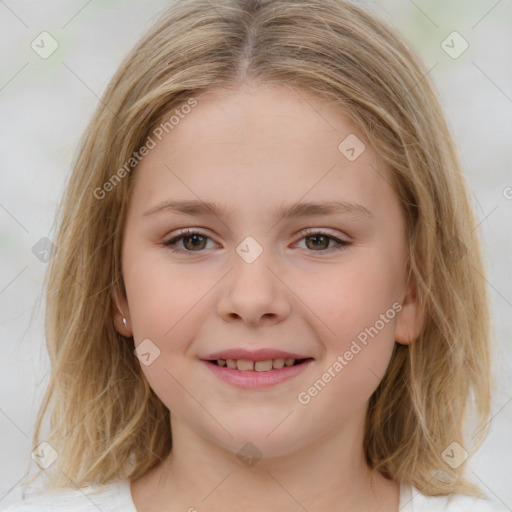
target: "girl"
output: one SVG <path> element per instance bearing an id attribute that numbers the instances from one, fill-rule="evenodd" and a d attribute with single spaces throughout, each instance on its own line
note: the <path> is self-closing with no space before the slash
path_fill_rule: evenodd
<path id="1" fill-rule="evenodd" d="M 47 340 L 53 375 L 35 427 L 33 457 L 44 473 L 46 491 L 6 510 L 199 511 L 456 511 L 499 511 L 465 475 L 467 458 L 482 443 L 490 416 L 490 364 L 489 317 L 478 238 L 456 151 L 431 83 L 413 51 L 374 15 L 344 0 L 181 0 L 173 4 L 126 59 L 111 82 L 86 133 L 59 214 L 58 248 L 48 273 Z M 40 436 L 46 411 L 51 410 L 51 433 Z"/>

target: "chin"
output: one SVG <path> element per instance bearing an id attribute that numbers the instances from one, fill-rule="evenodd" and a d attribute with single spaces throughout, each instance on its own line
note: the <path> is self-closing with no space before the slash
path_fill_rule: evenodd
<path id="1" fill-rule="evenodd" d="M 297 435 L 297 431 L 292 432 L 289 427 L 282 426 L 276 427 L 282 419 L 281 417 L 278 421 L 266 423 L 264 422 L 258 424 L 250 423 L 232 425 L 224 424 L 232 437 L 223 431 L 222 439 L 216 438 L 212 440 L 226 449 L 232 452 L 238 458 L 248 455 L 251 456 L 268 458 L 285 456 L 300 448 L 300 440 L 295 438 L 293 434 Z"/>

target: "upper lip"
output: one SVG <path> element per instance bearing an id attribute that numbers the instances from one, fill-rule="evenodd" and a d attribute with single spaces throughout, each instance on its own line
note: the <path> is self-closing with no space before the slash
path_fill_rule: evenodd
<path id="1" fill-rule="evenodd" d="M 277 359 L 307 359 L 311 357 L 289 352 L 267 348 L 263 348 L 258 350 L 236 349 L 230 349 L 210 354 L 202 359 L 207 360 L 217 360 L 221 359 L 225 360 L 229 359 L 238 360 L 263 361 Z"/>

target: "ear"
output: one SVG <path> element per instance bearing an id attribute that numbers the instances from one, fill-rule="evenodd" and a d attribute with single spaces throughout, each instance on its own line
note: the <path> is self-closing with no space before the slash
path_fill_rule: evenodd
<path id="1" fill-rule="evenodd" d="M 131 323 L 128 304 L 125 292 L 121 290 L 119 286 L 116 286 L 112 295 L 112 316 L 114 321 L 114 325 L 117 331 L 124 337 L 130 337 L 134 335 L 131 327 Z M 126 325 L 122 322 L 124 317 L 126 320 Z"/>
<path id="2" fill-rule="evenodd" d="M 402 308 L 398 314 L 395 326 L 395 341 L 400 344 L 407 345 L 411 343 L 417 339 L 421 332 L 424 320 L 424 308 L 420 299 L 420 295 L 415 277 L 411 273 L 407 288 L 406 293 L 402 303 Z"/>

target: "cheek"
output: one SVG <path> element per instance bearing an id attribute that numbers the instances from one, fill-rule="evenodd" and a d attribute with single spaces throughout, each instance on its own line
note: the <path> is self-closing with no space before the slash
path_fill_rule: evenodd
<path id="1" fill-rule="evenodd" d="M 201 299 L 214 284 L 186 265 L 172 264 L 164 249 L 163 249 L 155 251 L 143 251 L 139 254 L 133 252 L 131 258 L 127 261 L 124 280 L 129 301 L 130 313 L 136 341 L 153 337 L 163 343 L 172 338 L 177 339 L 176 333 L 183 329 L 191 323 L 190 318 Z"/>
<path id="2" fill-rule="evenodd" d="M 356 410 L 366 407 L 367 402 L 380 383 L 386 372 L 396 344 L 394 338 L 394 328 L 397 312 L 390 304 L 377 301 L 357 301 L 353 296 L 351 301 L 343 306 L 343 311 L 336 316 L 330 318 L 330 325 L 335 331 L 335 335 L 321 337 L 325 350 L 321 366 L 306 388 L 299 390 L 304 393 L 298 397 L 300 404 L 312 402 L 311 416 L 324 416 L 326 422 L 339 422 L 340 418 L 346 418 Z"/>
<path id="3" fill-rule="evenodd" d="M 369 250 L 365 253 L 360 252 L 357 258 L 347 258 L 335 272 L 326 268 L 325 279 L 318 275 L 307 284 L 302 277 L 303 289 L 308 289 L 308 307 L 314 314 L 317 338 L 322 341 L 325 354 L 317 377 L 322 379 L 323 372 L 328 372 L 323 379 L 329 381 L 327 393 L 322 393 L 327 408 L 328 404 L 328 396 L 345 396 L 352 403 L 361 403 L 368 399 L 384 375 L 395 347 L 394 330 L 399 305 L 396 301 L 398 296 L 394 269 L 381 252 Z"/>
<path id="4" fill-rule="evenodd" d="M 183 391 L 177 383 L 187 381 L 187 373 L 192 370 L 187 366 L 195 362 L 194 342 L 199 328 L 202 324 L 208 309 L 212 307 L 208 294 L 218 281 L 218 272 L 199 272 L 187 265 L 171 264 L 165 254 L 142 252 L 138 256 L 134 251 L 126 266 L 125 283 L 128 298 L 135 345 L 142 352 L 145 343 L 157 356 L 152 364 L 146 366 L 141 363 L 141 368 L 163 402 L 167 402 L 161 391 L 167 396 L 179 396 Z"/>
<path id="5" fill-rule="evenodd" d="M 386 257 L 376 250 L 369 250 L 358 253 L 357 257 L 348 257 L 336 267 L 326 265 L 324 270 L 312 274 L 304 273 L 295 278 L 301 283 L 300 289 L 307 290 L 307 305 L 317 318 L 317 322 L 325 327 L 321 330 L 326 333 L 334 340 L 342 341 L 354 337 L 365 328 L 374 324 L 396 302 L 399 297 L 397 285 L 399 281 L 396 270 Z M 386 328 L 390 327 L 388 322 Z"/>
<path id="6" fill-rule="evenodd" d="M 201 300 L 208 292 L 206 284 L 199 285 L 188 272 L 181 272 L 176 265 L 172 266 L 156 260 L 150 263 L 137 266 L 126 280 L 126 290 L 128 294 L 134 341 L 139 353 L 143 353 L 143 347 L 147 347 L 151 357 L 151 364 L 144 364 L 144 359 L 139 355 L 142 370 L 151 387 L 163 403 L 174 412 L 183 410 L 190 406 L 190 399 L 184 391 L 184 386 L 189 387 L 190 376 L 193 372 L 194 357 L 187 357 L 197 333 L 197 328 L 204 317 L 204 304 Z"/>

